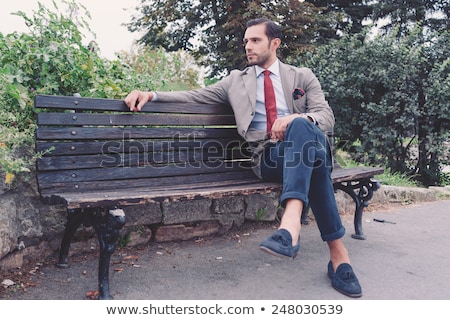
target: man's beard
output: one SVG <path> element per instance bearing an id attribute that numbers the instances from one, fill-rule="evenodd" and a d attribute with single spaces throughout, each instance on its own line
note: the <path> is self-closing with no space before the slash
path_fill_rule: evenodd
<path id="1" fill-rule="evenodd" d="M 248 59 L 247 59 L 249 67 L 250 66 L 259 65 L 263 65 L 268 61 L 269 57 L 263 57 L 255 56 L 258 58 L 250 60 Z"/>

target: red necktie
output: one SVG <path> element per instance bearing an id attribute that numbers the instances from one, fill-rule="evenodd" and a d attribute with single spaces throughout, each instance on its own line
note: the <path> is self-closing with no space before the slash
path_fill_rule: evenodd
<path id="1" fill-rule="evenodd" d="M 266 71 L 263 71 L 264 75 L 264 87 L 265 105 L 266 109 L 267 127 L 267 132 L 271 132 L 271 129 L 273 124 L 277 117 L 276 101 L 275 96 L 274 90 L 272 82 L 270 78 L 270 73 L 272 73 L 268 70 L 264 70 Z"/>

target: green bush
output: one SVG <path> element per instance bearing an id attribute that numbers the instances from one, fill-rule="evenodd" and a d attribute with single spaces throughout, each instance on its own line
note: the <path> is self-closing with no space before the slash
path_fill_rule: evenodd
<path id="1" fill-rule="evenodd" d="M 393 31 L 388 34 L 371 37 L 365 32 L 353 35 L 346 35 L 339 40 L 322 47 L 298 64 L 305 64 L 313 69 L 318 76 L 336 116 L 335 135 L 341 140 L 338 146 L 352 146 L 351 152 L 359 161 L 389 168 L 391 171 L 409 175 L 421 184 L 426 186 L 442 184 L 440 170 L 446 155 L 445 141 L 448 137 L 450 126 L 450 60 L 449 33 L 432 31 L 422 27 L 418 24 L 407 33 L 403 34 Z M 358 146 L 353 145 L 355 141 L 361 142 Z"/>
<path id="2" fill-rule="evenodd" d="M 84 46 L 81 30 L 92 32 L 83 17 L 91 17 L 85 8 L 73 1 L 61 1 L 68 9 L 61 13 L 55 1 L 53 11 L 40 4 L 37 11 L 33 12 L 33 16 L 29 17 L 23 12 L 15 13 L 23 18 L 29 29 L 28 33 L 14 33 L 6 35 L 0 34 L 0 168 L 6 176 L 5 183 L 10 184 L 18 174 L 29 172 L 37 156 L 34 152 L 35 111 L 33 107 L 33 99 L 36 94 L 62 95 L 71 96 L 76 93 L 89 97 L 122 99 L 133 89 L 162 89 L 166 90 L 191 88 L 197 85 L 198 74 L 191 61 L 190 68 L 186 69 L 181 67 L 187 59 L 186 55 L 177 54 L 169 55 L 162 50 L 139 50 L 138 55 L 124 54 L 125 59 L 109 60 L 100 57 L 95 49 L 95 42 Z M 159 63 L 159 68 L 141 67 L 146 63 L 158 59 L 164 59 L 164 64 Z M 175 84 L 174 77 L 178 79 Z"/>

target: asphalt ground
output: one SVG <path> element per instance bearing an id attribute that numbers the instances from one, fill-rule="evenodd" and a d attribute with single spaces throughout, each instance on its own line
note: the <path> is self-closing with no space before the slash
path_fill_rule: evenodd
<path id="1" fill-rule="evenodd" d="M 259 242 L 273 233 L 276 227 L 276 223 L 248 222 L 224 235 L 178 242 L 154 243 L 138 248 L 119 248 L 113 256 L 110 272 L 111 293 L 115 300 L 346 300 L 350 299 L 333 289 L 326 274 L 329 259 L 327 246 L 320 238 L 317 227 L 313 220 L 310 225 L 303 226 L 301 233 L 301 249 L 296 259 L 283 259 L 271 256 L 258 249 Z M 450 240 L 450 201 L 444 200 L 434 202 L 392 207 L 364 213 L 363 226 L 367 239 L 359 241 L 350 237 L 353 230 L 353 215 L 341 216 L 347 231 L 344 240 L 349 251 L 353 267 L 363 289 L 363 296 L 357 300 L 450 300 L 450 258 L 449 254 Z M 97 258 L 96 253 L 71 257 L 71 267 L 67 269 L 57 269 L 52 260 L 34 266 L 33 270 L 23 270 L 26 275 L 22 289 L 3 291 L 2 300 L 89 300 L 97 289 Z"/>

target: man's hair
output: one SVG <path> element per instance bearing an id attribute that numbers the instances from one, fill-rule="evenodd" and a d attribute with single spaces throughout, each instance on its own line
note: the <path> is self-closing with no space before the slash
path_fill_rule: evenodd
<path id="1" fill-rule="evenodd" d="M 259 18 L 257 19 L 253 19 L 247 22 L 246 24 L 246 28 L 257 25 L 264 24 L 266 25 L 266 34 L 270 41 L 271 40 L 277 38 L 282 38 L 282 32 L 280 26 L 271 20 L 266 18 Z"/>

